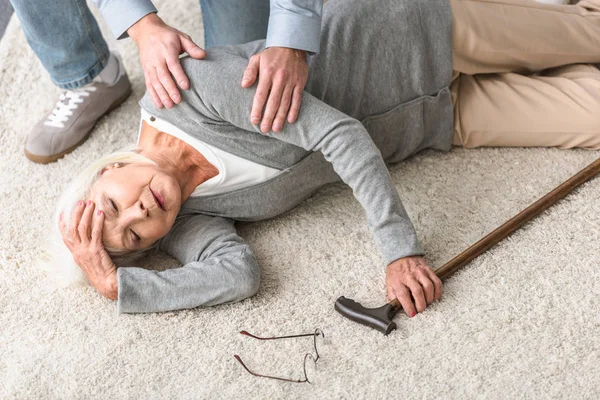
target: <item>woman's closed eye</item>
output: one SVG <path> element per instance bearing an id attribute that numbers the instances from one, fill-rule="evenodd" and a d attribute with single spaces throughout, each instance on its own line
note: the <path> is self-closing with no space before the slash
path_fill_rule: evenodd
<path id="1" fill-rule="evenodd" d="M 138 244 L 141 243 L 142 239 L 136 232 L 130 229 L 130 231 L 132 235 L 132 241 L 134 244 Z"/>
<path id="2" fill-rule="evenodd" d="M 119 211 L 115 201 L 105 192 L 102 193 L 102 198 L 103 202 L 107 208 L 107 212 L 109 209 L 112 213 L 116 215 Z"/>
<path id="3" fill-rule="evenodd" d="M 133 230 L 129 228 L 131 244 L 135 245 L 139 245 L 143 240 L 140 235 Z M 117 215 L 119 211 L 118 207 L 116 203 L 112 198 L 105 194 L 105 198 L 108 204 L 110 209 L 115 213 L 115 217 Z"/>

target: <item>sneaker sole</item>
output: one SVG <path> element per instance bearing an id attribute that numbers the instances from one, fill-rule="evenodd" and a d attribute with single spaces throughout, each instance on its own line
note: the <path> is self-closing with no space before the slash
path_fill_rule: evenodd
<path id="1" fill-rule="evenodd" d="M 89 137 L 95 125 L 99 120 L 122 104 L 130 95 L 132 93 L 131 86 L 128 91 L 123 95 L 112 103 L 108 110 L 101 116 L 99 117 L 89 131 L 79 142 L 60 153 L 50 156 L 42 156 L 33 154 L 29 152 L 25 149 L 24 152 L 27 158 L 32 161 L 36 163 L 43 164 L 48 164 L 54 162 L 68 154 L 74 150 L 86 141 Z"/>

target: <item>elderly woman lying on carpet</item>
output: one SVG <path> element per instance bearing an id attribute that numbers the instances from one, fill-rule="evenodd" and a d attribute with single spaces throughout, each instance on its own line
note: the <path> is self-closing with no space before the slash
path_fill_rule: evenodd
<path id="1" fill-rule="evenodd" d="M 183 59 L 183 66 L 192 83 L 182 102 L 171 110 L 156 109 L 147 93 L 141 101 L 142 120 L 136 149 L 106 156 L 88 166 L 66 190 L 58 205 L 55 246 L 51 250 L 55 264 L 71 276 L 76 271 L 106 297 L 118 300 L 118 312 L 156 312 L 238 301 L 258 292 L 260 271 L 252 251 L 236 233 L 233 220 L 253 221 L 273 217 L 289 210 L 327 183 L 344 180 L 364 208 L 370 229 L 387 265 L 386 280 L 388 298 L 398 298 L 407 314 L 413 315 L 441 296 L 441 284 L 425 260 L 414 229 L 387 171 L 386 164 L 398 162 L 424 149 L 450 150 L 452 144 L 467 146 L 548 146 L 600 148 L 600 70 L 584 63 L 600 63 L 600 0 L 588 0 L 572 6 L 546 5 L 527 0 L 472 1 L 450 0 L 330 0 L 324 8 L 321 54 L 310 57 L 310 72 L 299 118 L 276 133 L 261 133 L 260 127 L 249 122 L 254 89 L 242 89 L 238 82 L 249 58 L 263 48 L 264 41 L 209 50 L 206 60 Z M 125 266 L 147 249 L 158 247 L 179 260 L 184 266 L 162 272 Z"/>

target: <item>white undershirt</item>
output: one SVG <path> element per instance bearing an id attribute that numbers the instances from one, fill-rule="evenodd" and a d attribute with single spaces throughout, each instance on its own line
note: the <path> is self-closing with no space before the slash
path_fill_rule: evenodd
<path id="1" fill-rule="evenodd" d="M 205 157 L 207 161 L 217 168 L 219 172 L 216 176 L 208 180 L 196 187 L 190 197 L 196 197 L 213 195 L 228 192 L 257 184 L 268 180 L 279 174 L 281 171 L 277 169 L 261 165 L 221 150 L 213 146 L 211 146 L 195 138 L 166 121 L 152 115 L 142 108 L 140 126 L 138 137 L 138 145 L 140 139 L 142 124 L 142 120 L 160 131 L 175 137 L 185 142 L 193 147 Z M 154 121 L 149 118 L 153 117 Z"/>

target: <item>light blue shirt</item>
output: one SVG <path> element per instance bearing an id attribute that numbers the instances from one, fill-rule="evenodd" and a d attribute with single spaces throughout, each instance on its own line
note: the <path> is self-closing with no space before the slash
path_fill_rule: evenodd
<path id="1" fill-rule="evenodd" d="M 323 0 L 270 0 L 270 15 L 265 48 L 276 46 L 304 50 L 312 54 L 318 53 L 319 49 Z M 106 20 L 114 36 L 118 39 L 128 38 L 127 29 L 147 14 L 158 11 L 150 0 L 93 0 Z"/>

